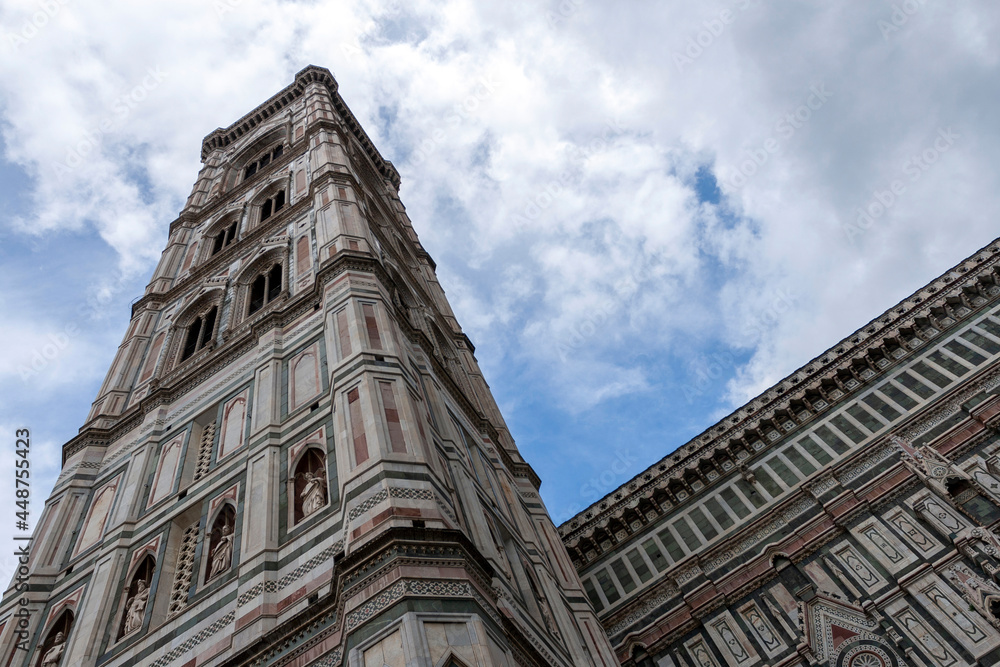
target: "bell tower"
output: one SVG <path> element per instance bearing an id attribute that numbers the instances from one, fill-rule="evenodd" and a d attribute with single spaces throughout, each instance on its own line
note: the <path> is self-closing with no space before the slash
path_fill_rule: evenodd
<path id="1" fill-rule="evenodd" d="M 0 647 L 5 667 L 128 665 L 187 667 L 207 665 L 397 667 L 615 665 L 617 661 L 538 493 L 539 479 L 521 458 L 474 356 L 474 347 L 459 325 L 398 196 L 399 174 L 379 153 L 346 105 L 330 72 L 310 65 L 287 87 L 232 125 L 212 132 L 201 146 L 203 166 L 182 213 L 170 226 L 167 245 L 143 296 L 135 302 L 125 337 L 80 433 L 63 447 L 63 469 L 33 535 L 27 589 L 9 588 L 0 607 Z"/>

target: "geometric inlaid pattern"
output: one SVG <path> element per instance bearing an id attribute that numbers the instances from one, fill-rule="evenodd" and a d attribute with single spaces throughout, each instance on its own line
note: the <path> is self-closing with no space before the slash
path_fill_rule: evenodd
<path id="1" fill-rule="evenodd" d="M 232 623 L 235 618 L 235 612 L 229 612 L 214 623 L 187 640 L 154 662 L 150 667 L 164 667 L 203 642 L 216 633 Z"/>
<path id="2" fill-rule="evenodd" d="M 366 500 L 353 508 L 349 511 L 349 521 L 352 521 L 381 503 L 387 500 L 390 496 L 395 498 L 415 500 L 434 500 L 435 496 L 430 490 L 424 489 L 416 489 L 395 487 L 391 487 L 387 490 L 383 489 Z"/>
<path id="3" fill-rule="evenodd" d="M 260 582 L 240 595 L 237 601 L 238 608 L 244 606 L 260 595 L 265 592 L 271 593 L 278 592 L 317 567 L 330 559 L 344 547 L 339 542 L 324 550 L 276 581 L 270 581 Z"/>
<path id="4" fill-rule="evenodd" d="M 464 581 L 414 580 L 404 580 L 398 582 L 369 600 L 347 616 L 345 628 L 348 632 L 377 614 L 406 595 L 425 595 L 439 597 L 476 597 L 470 584 Z"/>

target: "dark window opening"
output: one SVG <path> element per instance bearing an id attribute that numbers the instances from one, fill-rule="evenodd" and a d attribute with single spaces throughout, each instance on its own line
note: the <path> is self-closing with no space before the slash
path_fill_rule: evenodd
<path id="1" fill-rule="evenodd" d="M 249 311 L 250 315 L 264 306 L 266 275 L 259 275 L 254 281 L 251 288 L 251 293 Z"/>
<path id="2" fill-rule="evenodd" d="M 283 153 L 283 147 L 280 143 L 278 146 L 265 152 L 262 156 L 247 164 L 244 169 L 244 181 L 253 176 L 259 171 L 263 171 L 272 161 L 276 161 Z"/>
<path id="3" fill-rule="evenodd" d="M 948 479 L 945 485 L 948 493 L 970 516 L 983 525 L 990 525 L 1000 517 L 1000 509 L 990 501 L 981 495 L 975 487 L 966 479 Z"/>
<path id="4" fill-rule="evenodd" d="M 217 316 L 217 306 L 212 306 L 210 310 L 206 313 L 197 317 L 188 328 L 181 357 L 182 362 L 210 343 L 213 338 Z"/>
<path id="5" fill-rule="evenodd" d="M 264 305 L 274 300 L 280 296 L 282 289 L 282 264 L 276 264 L 266 273 L 261 274 L 256 277 L 251 286 L 250 293 L 250 299 L 248 311 L 248 315 L 252 314 L 263 308 Z"/>
<path id="6" fill-rule="evenodd" d="M 285 190 L 280 190 L 273 196 L 265 200 L 261 206 L 261 213 L 260 220 L 263 221 L 280 211 L 285 205 Z"/>
<path id="7" fill-rule="evenodd" d="M 214 255 L 232 243 L 235 239 L 238 224 L 235 220 L 230 226 L 216 234 L 214 237 L 212 255 Z"/>
<path id="8" fill-rule="evenodd" d="M 268 283 L 269 287 L 267 295 L 267 300 L 270 301 L 278 297 L 282 288 L 282 269 L 281 265 L 275 265 L 268 274 Z"/>
<path id="9" fill-rule="evenodd" d="M 199 339 L 201 334 L 202 320 L 200 316 L 193 321 L 188 330 L 186 339 L 181 358 L 182 361 L 191 356 L 197 349 Z"/>
<path id="10" fill-rule="evenodd" d="M 210 311 L 206 314 L 198 347 L 200 350 L 211 341 L 213 335 L 217 313 L 217 308 L 213 306 Z"/>

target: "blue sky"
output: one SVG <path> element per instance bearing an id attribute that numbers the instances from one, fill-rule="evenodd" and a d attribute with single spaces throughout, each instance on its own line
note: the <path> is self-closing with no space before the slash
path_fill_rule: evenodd
<path id="1" fill-rule="evenodd" d="M 765 4 L 756 0 L 642 3 L 641 9 L 584 0 L 496 3 L 455 0 L 401 3 L 241 0 L 74 3 L 9 0 L 0 9 L 0 252 L 5 290 L 0 291 L 0 433 L 32 428 L 36 511 L 58 472 L 60 447 L 81 425 L 124 332 L 132 299 L 140 295 L 198 172 L 200 141 L 280 90 L 308 63 L 331 68 L 346 100 L 380 150 L 403 175 L 402 197 L 521 449 L 543 479 L 542 495 L 557 523 L 599 498 L 998 235 L 1000 179 L 997 117 L 1000 7 L 951 1 Z M 0 542 L 12 531 L 0 520 Z"/>

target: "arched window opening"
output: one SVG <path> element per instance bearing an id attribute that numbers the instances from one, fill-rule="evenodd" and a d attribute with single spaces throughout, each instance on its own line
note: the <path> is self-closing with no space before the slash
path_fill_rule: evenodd
<path id="1" fill-rule="evenodd" d="M 202 349 L 210 343 L 214 336 L 215 327 L 217 316 L 217 306 L 212 306 L 208 312 L 197 317 L 188 328 L 181 357 L 182 362 L 194 354 L 198 350 Z"/>
<path id="2" fill-rule="evenodd" d="M 122 618 L 118 636 L 119 640 L 140 630 L 143 624 L 150 598 L 150 589 L 155 568 L 155 560 L 150 553 L 142 561 L 136 570 L 128 587 L 125 592 L 125 610 Z"/>
<path id="3" fill-rule="evenodd" d="M 652 659 L 646 651 L 644 647 L 638 646 L 634 646 L 632 653 L 632 660 L 636 667 L 655 667 L 655 664 Z"/>
<path id="4" fill-rule="evenodd" d="M 261 309 L 265 305 L 278 298 L 282 290 L 282 264 L 276 264 L 268 271 L 257 276 L 251 284 L 248 314 L 249 316 Z"/>
<path id="5" fill-rule="evenodd" d="M 38 653 L 39 657 L 35 667 L 57 667 L 61 661 L 74 618 L 72 611 L 66 609 L 52 626 Z"/>
<path id="6" fill-rule="evenodd" d="M 1000 598 L 994 597 L 989 600 L 988 604 L 988 608 L 989 612 L 993 617 L 995 619 L 1000 619 Z"/>
<path id="7" fill-rule="evenodd" d="M 281 210 L 285 203 L 285 191 L 282 189 L 264 201 L 261 206 L 261 211 L 260 220 L 263 221 L 267 219 Z"/>
<path id="8" fill-rule="evenodd" d="M 271 162 L 276 160 L 283 154 L 283 146 L 280 144 L 270 149 L 261 156 L 248 164 L 244 168 L 244 181 L 250 178 L 267 167 Z"/>
<path id="9" fill-rule="evenodd" d="M 990 525 L 1000 517 L 1000 509 L 992 502 L 981 494 L 977 488 L 968 480 L 963 478 L 951 478 L 945 481 L 946 490 L 953 499 L 969 516 L 983 525 Z"/>
<path id="10" fill-rule="evenodd" d="M 268 275 L 268 284 L 267 301 L 269 302 L 275 299 L 280 295 L 282 287 L 282 265 L 275 265 L 270 271 Z"/>
<path id="11" fill-rule="evenodd" d="M 218 514 L 213 524 L 209 541 L 209 563 L 206 575 L 206 581 L 210 580 L 229 570 L 233 564 L 234 546 L 234 538 L 236 515 L 232 505 L 226 504 Z"/>
<path id="12" fill-rule="evenodd" d="M 314 448 L 309 448 L 302 456 L 295 468 L 294 478 L 294 522 L 298 523 L 326 505 L 328 494 L 327 489 L 325 457 L 320 451 Z"/>
<path id="13" fill-rule="evenodd" d="M 211 253 L 213 256 L 232 243 L 235 239 L 237 232 L 238 221 L 234 221 L 234 222 L 214 236 L 212 252 Z"/>
<path id="14" fill-rule="evenodd" d="M 198 317 L 192 323 L 188 330 L 184 347 L 181 359 L 184 360 L 191 356 L 197 349 L 198 342 L 201 336 L 202 322 L 202 318 Z"/>

